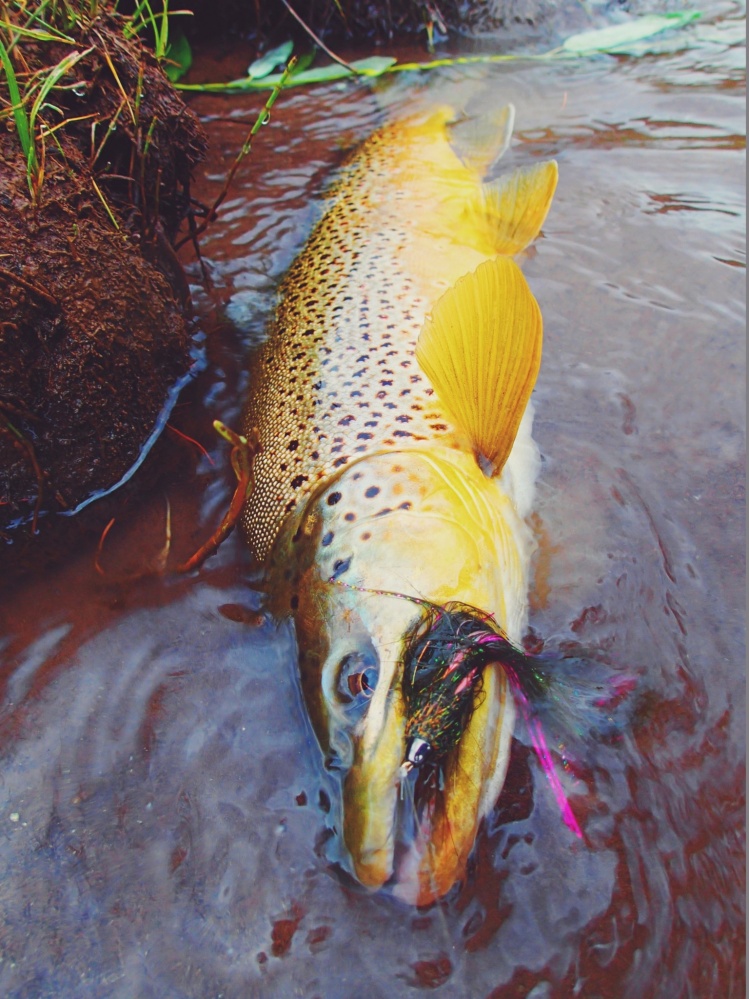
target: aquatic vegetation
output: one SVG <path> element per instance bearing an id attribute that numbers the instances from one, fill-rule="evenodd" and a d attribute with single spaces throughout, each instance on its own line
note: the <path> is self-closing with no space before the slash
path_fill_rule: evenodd
<path id="1" fill-rule="evenodd" d="M 301 67 L 289 76 L 286 86 L 299 86 L 359 77 L 367 79 L 403 72 L 419 72 L 451 66 L 487 64 L 529 60 L 551 60 L 606 54 L 615 55 L 641 51 L 632 48 L 636 44 L 666 31 L 687 26 L 701 17 L 697 10 L 663 14 L 646 15 L 609 27 L 584 32 L 568 37 L 563 44 L 544 53 L 488 54 L 449 56 L 417 62 L 399 63 L 394 57 L 376 56 L 355 60 L 348 65 L 339 61 L 327 66 L 306 69 Z M 265 89 L 276 85 L 279 77 L 272 72 L 279 62 L 278 52 L 290 53 L 289 42 L 253 63 L 247 77 L 224 83 L 180 84 L 181 89 L 197 91 L 215 92 Z"/>

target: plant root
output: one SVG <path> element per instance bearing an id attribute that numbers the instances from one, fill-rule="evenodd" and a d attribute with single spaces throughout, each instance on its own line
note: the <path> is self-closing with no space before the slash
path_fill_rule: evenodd
<path id="1" fill-rule="evenodd" d="M 219 526 L 210 538 L 187 560 L 178 566 L 174 571 L 178 573 L 187 573 L 200 568 L 207 558 L 215 554 L 220 546 L 233 531 L 240 517 L 245 503 L 252 491 L 254 484 L 254 457 L 261 449 L 258 431 L 254 428 L 247 437 L 238 434 L 218 421 L 214 421 L 215 430 L 233 445 L 230 458 L 233 470 L 237 479 L 237 484 L 228 510 Z"/>

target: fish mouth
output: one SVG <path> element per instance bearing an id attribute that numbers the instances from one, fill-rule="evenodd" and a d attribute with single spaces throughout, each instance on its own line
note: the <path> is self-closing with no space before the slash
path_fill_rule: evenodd
<path id="1" fill-rule="evenodd" d="M 497 799 L 506 773 L 515 712 L 506 677 L 498 665 L 486 667 L 481 699 L 478 699 L 464 733 L 457 746 L 439 760 L 411 769 L 404 767 L 405 745 L 403 718 L 394 706 L 376 747 L 368 753 L 356 751 L 354 764 L 346 777 L 343 790 L 344 840 L 355 877 L 368 889 L 384 889 L 408 904 L 424 906 L 443 896 L 464 874 L 480 823 Z"/>

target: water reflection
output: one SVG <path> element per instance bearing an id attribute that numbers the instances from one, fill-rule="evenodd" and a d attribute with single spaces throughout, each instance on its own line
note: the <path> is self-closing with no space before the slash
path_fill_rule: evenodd
<path id="1" fill-rule="evenodd" d="M 512 164 L 558 155 L 562 181 L 544 236 L 523 266 L 546 318 L 545 356 L 536 394 L 536 436 L 544 458 L 537 494 L 539 549 L 530 623 L 536 637 L 589 645 L 640 676 L 639 711 L 622 737 L 559 760 L 560 773 L 587 838 L 581 844 L 565 828 L 539 766 L 518 732 L 505 793 L 479 840 L 467 881 L 424 913 L 360 891 L 336 873 L 336 786 L 324 768 L 298 695 L 293 634 L 263 615 L 258 581 L 234 537 L 195 579 L 127 581 L 163 544 L 164 492 L 122 509 L 102 555 L 104 579 L 93 570 L 96 539 L 61 566 L 4 594 L 0 733 L 5 767 L 0 799 L 0 980 L 4 994 L 22 996 L 390 996 L 430 987 L 445 996 L 737 996 L 743 994 L 743 556 L 737 540 L 743 532 L 743 162 L 738 151 L 743 112 L 734 44 L 699 51 L 579 64 L 445 72 L 386 84 L 377 94 L 345 85 L 292 94 L 280 104 L 221 219 L 202 246 L 215 290 L 195 289 L 210 364 L 170 420 L 207 448 L 218 469 L 183 441 L 186 471 L 164 488 L 172 505 L 175 561 L 204 537 L 232 489 L 225 453 L 209 427 L 214 415 L 236 425 L 244 389 L 246 350 L 259 341 L 275 287 L 320 211 L 327 178 L 346 148 L 391 110 L 446 100 L 475 107 L 512 99 L 519 109 Z M 206 203 L 219 192 L 226 164 L 253 113 L 252 98 L 199 98 L 217 151 L 200 183 Z M 714 27 L 728 37 L 733 7 Z"/>

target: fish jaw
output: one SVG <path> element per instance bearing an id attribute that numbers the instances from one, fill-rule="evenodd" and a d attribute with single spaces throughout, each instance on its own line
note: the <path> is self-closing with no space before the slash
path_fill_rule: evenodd
<path id="1" fill-rule="evenodd" d="M 311 721 L 332 769 L 341 772 L 341 825 L 348 869 L 367 890 L 385 889 L 409 904 L 426 905 L 445 894 L 463 875 L 480 824 L 499 796 L 506 771 L 515 712 L 504 671 L 492 664 L 485 667 L 466 730 L 457 745 L 439 763 L 443 788 L 423 797 L 413 791 L 419 775 L 405 772 L 407 745 L 403 676 L 406 647 L 403 640 L 420 616 L 420 608 L 400 595 L 364 592 L 343 586 L 320 587 L 311 570 L 301 585 L 303 596 L 296 616 L 297 636 L 309 662 L 314 647 L 318 648 L 314 673 L 303 673 L 303 688 Z M 366 709 L 353 719 L 337 701 L 341 688 L 340 663 L 368 648 L 367 659 L 379 663 L 379 682 Z M 320 633 L 327 635 L 324 647 L 320 645 Z M 320 628 L 321 616 L 328 627 Z"/>
<path id="2" fill-rule="evenodd" d="M 363 739 L 355 746 L 355 759 L 343 782 L 343 838 L 354 875 L 363 886 L 373 890 L 384 887 L 402 901 L 413 905 L 426 906 L 445 894 L 464 874 L 480 823 L 495 802 L 505 778 L 516 712 L 504 673 L 498 665 L 487 666 L 481 691 L 467 729 L 457 747 L 441 762 L 442 788 L 421 799 L 412 787 L 419 775 L 407 772 L 403 765 L 406 750 L 402 701 L 395 695 L 374 747 L 367 747 Z"/>
<path id="3" fill-rule="evenodd" d="M 388 707 L 388 716 L 374 747 L 367 747 L 365 738 L 357 739 L 354 762 L 344 780 L 342 792 L 343 806 L 343 838 L 355 876 L 364 887 L 379 889 L 392 877 L 396 842 L 395 817 L 398 805 L 400 772 L 405 746 L 405 726 L 401 697 L 394 697 Z"/>
<path id="4" fill-rule="evenodd" d="M 515 721 L 515 709 L 506 676 L 499 665 L 485 667 L 483 686 L 467 728 L 455 750 L 448 754 L 443 766 L 443 789 L 418 825 L 417 835 L 402 857 L 393 878 L 392 889 L 395 896 L 410 904 L 423 906 L 441 897 L 463 876 L 481 821 L 493 807 L 503 785 L 508 765 L 511 739 Z"/>

